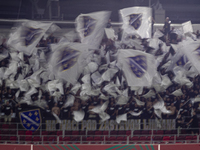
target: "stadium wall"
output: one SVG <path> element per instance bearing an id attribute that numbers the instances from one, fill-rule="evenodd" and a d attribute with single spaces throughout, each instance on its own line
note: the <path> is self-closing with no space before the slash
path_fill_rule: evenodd
<path id="1" fill-rule="evenodd" d="M 0 145 L 0 150 L 189 150 L 187 149 L 195 150 L 199 150 L 200 148 L 200 144 L 185 144 L 181 143 L 183 144 L 165 144 L 161 145 L 157 144 L 151 145 L 147 145 L 143 144 L 139 145 L 125 145 L 121 144 L 111 145 L 100 145 L 96 144 L 92 145 L 93 144 L 87 145 L 88 144 L 83 145 L 79 144 L 74 144 L 68 145 L 70 144 L 62 145 L 20 145 L 4 144 Z"/>

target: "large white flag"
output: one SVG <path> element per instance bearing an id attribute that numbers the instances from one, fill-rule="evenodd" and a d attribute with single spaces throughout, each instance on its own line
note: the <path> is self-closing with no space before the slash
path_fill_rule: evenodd
<path id="1" fill-rule="evenodd" d="M 152 82 L 153 76 L 155 75 L 156 71 L 155 63 L 156 64 L 154 56 L 150 54 L 145 53 L 140 51 L 129 49 L 125 50 L 121 49 L 118 54 L 118 63 L 122 66 L 121 70 L 122 69 L 125 75 L 127 82 L 129 86 L 140 86 L 138 87 L 145 86 L 150 86 Z"/>
<path id="2" fill-rule="evenodd" d="M 197 41 L 184 41 L 183 43 L 184 47 L 183 45 L 183 51 L 185 55 L 186 55 L 188 59 L 197 70 L 200 74 L 200 64 L 199 66 L 200 62 L 200 42 L 199 40 Z"/>
<path id="3" fill-rule="evenodd" d="M 63 79 L 67 81 L 72 84 L 75 84 L 77 81 L 84 68 L 87 64 L 86 59 L 91 52 L 88 51 L 88 46 L 84 44 L 76 43 L 60 43 L 53 47 L 54 51 L 53 49 L 54 52 L 49 62 L 51 70 L 55 75 L 58 78 Z"/>
<path id="4" fill-rule="evenodd" d="M 125 32 L 130 33 L 137 34 L 141 36 L 143 38 L 150 38 L 151 36 L 151 32 L 152 14 L 152 9 L 147 7 L 131 7 L 129 8 L 125 8 L 120 10 L 120 13 L 123 21 L 123 25 L 122 28 L 123 28 Z"/>
<path id="5" fill-rule="evenodd" d="M 53 23 L 43 23 L 35 21 L 25 21 L 25 22 L 12 33 L 11 33 L 7 42 L 8 46 L 13 48 L 13 49 L 24 52 L 27 55 L 31 55 L 35 49 L 41 38 L 43 37 L 45 33 L 49 28 L 52 24 Z"/>
<path id="6" fill-rule="evenodd" d="M 101 12 L 97 12 L 85 14 L 80 14 L 76 19 L 76 29 L 79 34 L 82 43 L 87 44 L 91 46 L 90 48 L 99 48 L 99 45 L 103 37 L 104 33 L 104 29 L 106 26 L 108 22 L 111 12 L 107 11 L 99 11 Z"/>

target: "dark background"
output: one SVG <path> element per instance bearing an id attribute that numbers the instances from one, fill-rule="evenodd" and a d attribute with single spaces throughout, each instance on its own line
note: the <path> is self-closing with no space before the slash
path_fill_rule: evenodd
<path id="1" fill-rule="evenodd" d="M 74 21 L 77 16 L 81 13 L 88 13 L 96 11 L 107 10 L 112 11 L 111 18 L 112 22 L 118 22 L 119 20 L 118 10 L 123 8 L 135 6 L 149 6 L 149 0 L 61 0 L 58 2 L 52 2 L 51 9 L 52 15 L 57 14 L 58 7 L 57 6 L 59 2 L 60 8 L 60 16 L 55 18 L 49 18 L 49 0 L 0 0 L 0 19 L 23 19 L 46 20 L 61 20 Z M 171 21 L 174 23 L 182 23 L 186 21 L 190 20 L 194 23 L 200 23 L 200 16 L 199 18 L 200 10 L 200 0 L 159 0 L 163 8 L 166 12 L 166 16 L 169 16 Z M 36 7 L 41 9 L 45 12 L 40 16 L 38 13 Z M 158 0 L 151 0 L 151 4 L 155 4 Z M 36 5 L 33 4 L 38 4 Z"/>

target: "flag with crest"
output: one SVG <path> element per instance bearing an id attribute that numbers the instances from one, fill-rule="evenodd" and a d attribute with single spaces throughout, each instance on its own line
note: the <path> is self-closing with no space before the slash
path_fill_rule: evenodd
<path id="1" fill-rule="evenodd" d="M 45 33 L 49 28 L 52 24 L 53 23 L 44 23 L 33 21 L 25 21 L 22 25 L 17 28 L 13 33 L 11 33 L 7 42 L 8 46 L 11 47 L 16 50 L 24 52 L 25 54 L 30 56 L 32 54 L 40 40 L 44 35 Z"/>
<path id="2" fill-rule="evenodd" d="M 40 109 L 32 109 L 34 110 L 23 111 L 19 113 L 19 117 L 22 125 L 25 129 L 29 130 L 34 131 L 38 130 L 42 122 L 41 113 L 40 114 Z"/>
<path id="3" fill-rule="evenodd" d="M 86 14 L 80 14 L 76 19 L 76 29 L 79 34 L 82 43 L 87 44 L 91 46 L 91 48 L 99 48 L 99 45 L 103 37 L 104 33 L 104 29 L 106 26 L 111 13 L 108 11 L 99 11 L 101 12 L 97 12 Z"/>
<path id="4" fill-rule="evenodd" d="M 122 28 L 123 28 L 125 32 L 139 35 L 143 38 L 149 38 L 151 37 L 151 33 L 152 13 L 152 9 L 147 7 L 131 7 L 129 8 L 125 8 L 120 10 L 120 14 L 123 21 L 123 25 Z"/>
<path id="5" fill-rule="evenodd" d="M 63 79 L 69 82 L 70 83 L 74 84 L 76 83 L 79 76 L 82 72 L 84 68 L 87 64 L 86 59 L 89 55 L 92 52 L 88 51 L 88 46 L 84 44 L 76 43 L 60 43 L 56 45 L 53 48 L 54 53 L 53 53 L 51 58 L 49 62 L 50 68 L 54 75 L 61 79 Z"/>
<path id="6" fill-rule="evenodd" d="M 119 50 L 118 57 L 118 63 L 120 63 L 123 71 L 125 75 L 127 82 L 129 86 L 150 86 L 152 82 L 153 76 L 155 75 L 156 71 L 155 62 L 156 64 L 155 59 L 153 55 L 149 54 L 136 50 L 126 49 L 128 50 Z"/>

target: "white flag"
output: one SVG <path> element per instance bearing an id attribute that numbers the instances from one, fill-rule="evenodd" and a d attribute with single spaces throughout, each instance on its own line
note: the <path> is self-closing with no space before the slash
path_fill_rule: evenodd
<path id="1" fill-rule="evenodd" d="M 171 95 L 179 96 L 183 95 L 182 90 L 180 89 L 176 90 L 170 94 L 173 94 Z"/>
<path id="2" fill-rule="evenodd" d="M 11 33 L 9 38 L 7 42 L 8 46 L 11 47 L 16 50 L 24 52 L 25 54 L 30 56 L 36 48 L 36 47 L 40 40 L 44 35 L 45 33 L 49 28 L 52 24 L 53 23 L 44 23 L 33 21 L 25 21 L 21 26 L 17 28 L 15 32 Z"/>
<path id="3" fill-rule="evenodd" d="M 140 51 L 128 49 L 126 50 L 119 50 L 118 57 L 118 63 L 122 64 L 122 69 L 126 77 L 127 82 L 129 86 L 140 86 L 138 87 L 145 86 L 150 86 L 152 82 L 153 76 L 155 75 L 156 71 L 155 63 L 156 64 L 154 56 Z"/>
<path id="4" fill-rule="evenodd" d="M 76 19 L 76 29 L 79 34 L 80 38 L 81 38 L 81 42 L 85 44 L 91 45 L 91 48 L 99 48 L 99 46 L 104 34 L 104 29 L 106 26 L 108 22 L 108 20 L 110 16 L 110 12 L 108 11 L 99 11 L 101 12 L 97 12 L 85 14 L 80 14 Z"/>
<path id="5" fill-rule="evenodd" d="M 116 116 L 116 121 L 118 124 L 122 121 L 127 121 L 127 113 L 124 114 Z"/>
<path id="6" fill-rule="evenodd" d="M 151 36 L 151 32 L 152 14 L 152 9 L 147 7 L 131 7 L 129 8 L 121 9 L 120 12 L 123 22 L 123 24 L 122 28 L 123 28 L 125 32 L 130 33 L 137 34 L 141 36 L 143 38 L 150 38 Z"/>
<path id="7" fill-rule="evenodd" d="M 79 111 L 73 111 L 74 119 L 77 123 L 78 122 L 82 121 L 85 115 L 85 112 L 81 110 Z"/>
<path id="8" fill-rule="evenodd" d="M 49 63 L 50 65 L 51 70 L 57 78 L 63 79 L 72 84 L 75 84 L 77 81 L 84 68 L 87 64 L 86 59 L 90 52 L 89 53 L 87 45 L 82 44 L 78 43 L 70 43 L 64 44 L 66 43 L 61 43 L 56 46 L 52 47 L 55 49 L 53 54 Z"/>
<path id="9" fill-rule="evenodd" d="M 188 59 L 197 70 L 200 74 L 200 64 L 199 66 L 200 60 L 200 41 L 191 41 L 193 42 L 189 41 L 184 41 L 183 43 L 184 47 L 183 45 L 183 51 L 185 55 L 186 55 Z"/>
<path id="10" fill-rule="evenodd" d="M 191 21 L 186 22 L 182 23 L 183 31 L 185 33 L 191 32 L 192 34 L 193 30 L 193 29 Z"/>

